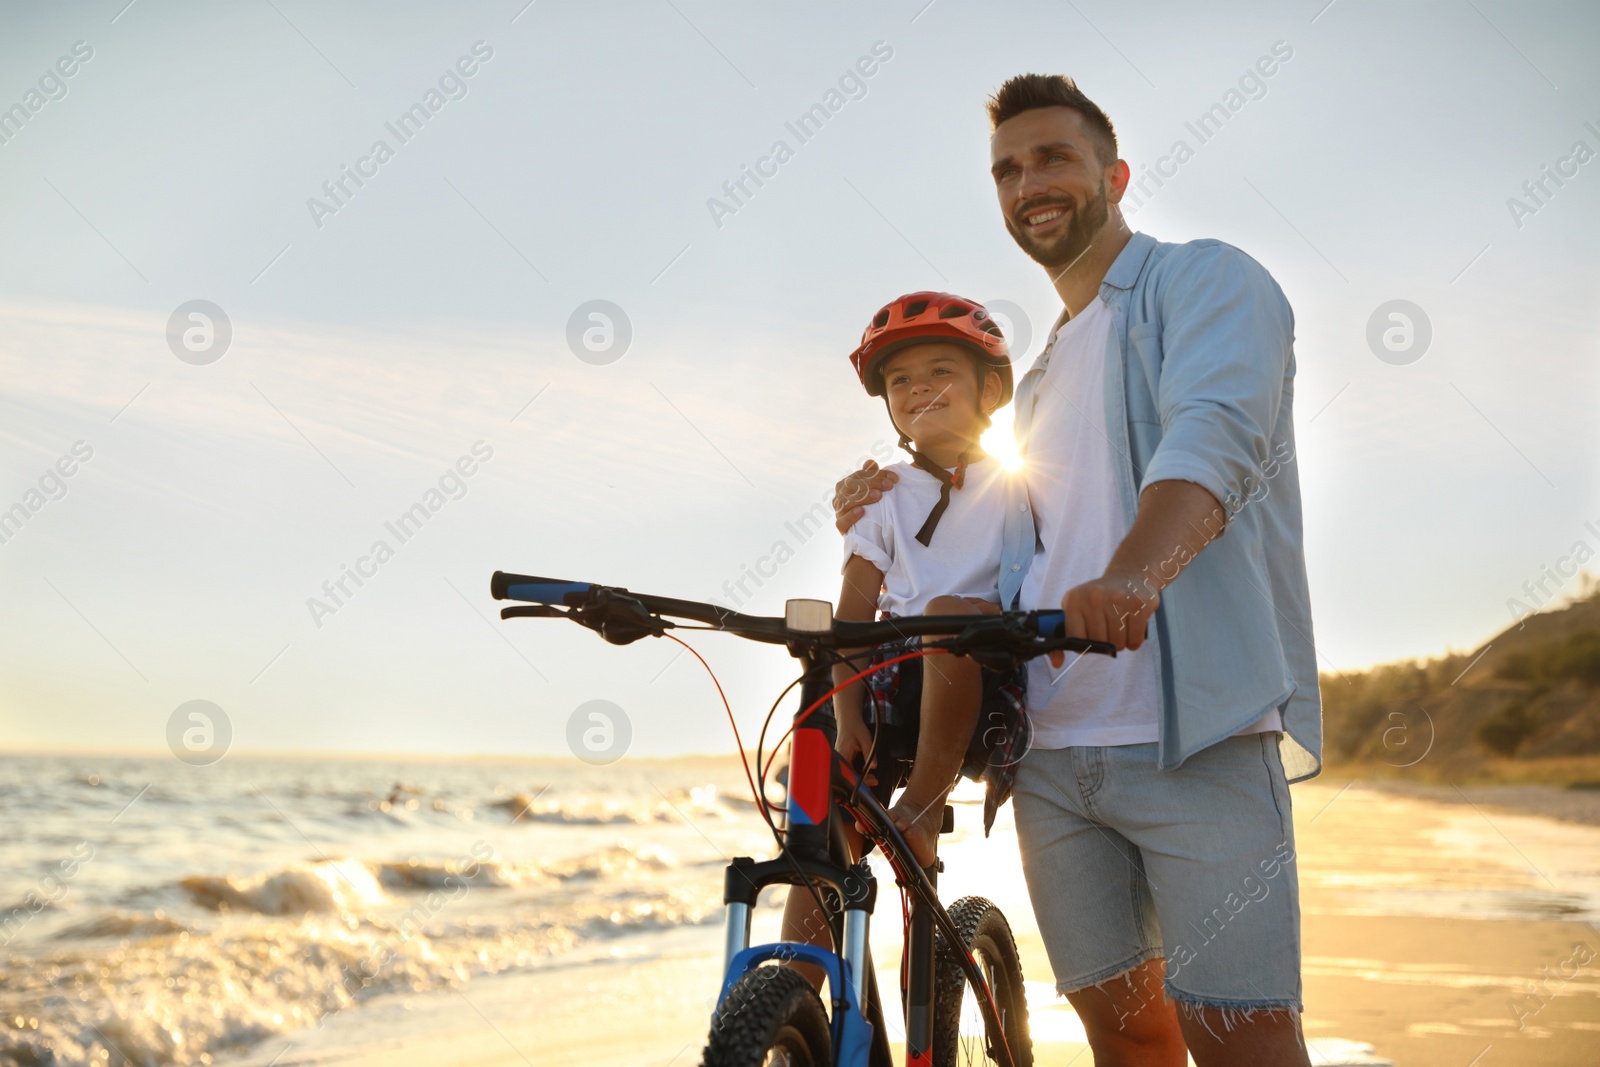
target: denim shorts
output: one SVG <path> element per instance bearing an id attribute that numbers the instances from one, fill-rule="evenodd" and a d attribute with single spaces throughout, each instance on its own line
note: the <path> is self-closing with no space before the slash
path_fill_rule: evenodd
<path id="1" fill-rule="evenodd" d="M 1166 994 L 1178 1002 L 1206 1008 L 1302 1010 L 1298 889 L 1290 798 L 1278 751 L 1278 732 L 1230 737 L 1192 756 L 1177 771 L 1157 771 L 1157 744 L 1031 750 L 1018 767 L 1014 795 L 1017 827 L 1027 884 L 1059 992 L 1070 993 L 1117 978 L 1151 958 L 1167 957 Z"/>

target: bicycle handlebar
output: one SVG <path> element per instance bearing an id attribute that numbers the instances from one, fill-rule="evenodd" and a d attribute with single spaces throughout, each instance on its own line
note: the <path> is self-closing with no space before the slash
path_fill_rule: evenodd
<path id="1" fill-rule="evenodd" d="M 565 617 L 595 630 L 611 643 L 626 644 L 647 636 L 660 636 L 674 625 L 663 616 L 688 620 L 753 640 L 809 650 L 864 648 L 912 636 L 949 638 L 937 645 L 959 655 L 967 655 L 984 665 L 1002 668 L 1055 650 L 1115 655 L 1115 648 L 1108 643 L 1064 636 L 1064 613 L 1058 610 L 1001 613 L 988 615 L 906 616 L 871 623 L 829 619 L 826 628 L 792 625 L 787 618 L 746 615 L 717 605 L 637 593 L 618 587 L 496 571 L 491 580 L 491 595 L 498 600 L 517 600 L 530 606 L 502 608 L 501 617 Z"/>

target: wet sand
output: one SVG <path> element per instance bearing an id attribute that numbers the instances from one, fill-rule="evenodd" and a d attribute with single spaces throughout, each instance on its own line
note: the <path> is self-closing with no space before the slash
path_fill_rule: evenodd
<path id="1" fill-rule="evenodd" d="M 1332 781 L 1296 786 L 1294 797 L 1302 886 L 1306 1034 L 1316 1063 L 1393 1063 L 1406 1067 L 1489 1067 L 1493 1064 L 1592 1067 L 1600 1056 L 1600 880 L 1600 829 L 1463 803 L 1452 804 Z M 622 958 L 569 959 L 534 972 L 467 983 L 458 993 L 390 999 L 330 1020 L 322 1030 L 267 1041 L 235 1063 L 359 1067 L 457 1064 L 556 1067 L 681 1067 L 698 1063 L 720 965 L 720 928 L 708 925 L 638 940 Z M 1051 976 L 1029 909 L 1008 818 L 988 843 L 959 830 L 944 851 L 950 869 L 941 886 L 947 898 L 981 890 L 1003 907 L 1019 936 L 1040 1067 L 1088 1066 L 1080 1027 L 1063 1000 L 1048 998 Z M 898 955 L 897 900 L 883 894 L 873 940 L 882 975 L 893 975 Z M 757 937 L 775 932 L 776 909 L 760 910 Z M 1364 1044 L 1373 1047 L 1371 1058 L 1346 1054 Z"/>
<path id="2" fill-rule="evenodd" d="M 1555 974 L 1579 942 L 1600 950 L 1600 940 L 1590 926 L 1563 922 L 1340 916 L 1315 916 L 1304 924 L 1305 1032 L 1313 1047 L 1325 1034 L 1358 1035 L 1384 1057 L 1406 1067 L 1452 1067 L 1533 1064 L 1576 1067 L 1600 1062 L 1600 976 L 1592 962 L 1577 980 L 1547 984 L 1554 995 L 1541 1007 L 1535 989 L 1543 967 Z"/>
<path id="3" fill-rule="evenodd" d="M 1458 786 L 1432 783 L 1416 783 L 1394 779 L 1378 779 L 1362 782 L 1365 786 L 1400 795 L 1449 803 L 1471 803 L 1490 810 L 1540 815 L 1559 820 L 1600 826 L 1600 788 L 1571 789 L 1545 785 L 1519 784 L 1499 784 Z"/>
<path id="4" fill-rule="evenodd" d="M 1295 787 L 1296 826 L 1301 860 L 1306 1034 L 1314 1046 L 1321 1035 L 1357 1037 L 1402 1067 L 1458 1067 L 1499 1064 L 1592 1065 L 1600 1058 L 1600 828 L 1527 814 L 1531 810 L 1560 810 L 1561 791 L 1524 787 L 1433 788 L 1407 791 L 1331 781 Z"/>

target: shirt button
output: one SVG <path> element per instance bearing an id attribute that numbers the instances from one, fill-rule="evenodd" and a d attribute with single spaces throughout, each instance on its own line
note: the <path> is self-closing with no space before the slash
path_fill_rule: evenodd
<path id="1" fill-rule="evenodd" d="M 1013 564 L 1011 568 L 1013 572 L 1020 570 L 1020 564 Z"/>
<path id="2" fill-rule="evenodd" d="M 1026 505 L 1019 505 L 1019 512 L 1026 513 L 1028 509 Z"/>

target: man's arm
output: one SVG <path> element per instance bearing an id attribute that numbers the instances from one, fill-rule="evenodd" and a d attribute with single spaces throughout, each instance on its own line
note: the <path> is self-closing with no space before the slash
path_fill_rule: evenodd
<path id="1" fill-rule="evenodd" d="M 1222 530 L 1227 516 L 1220 502 L 1207 490 L 1191 482 L 1167 480 L 1149 484 L 1141 495 L 1135 521 L 1101 577 L 1070 589 L 1062 601 L 1067 635 L 1111 642 L 1117 649 L 1138 649 L 1145 641 L 1147 624 L 1160 602 L 1160 593 Z"/>
<path id="2" fill-rule="evenodd" d="M 891 489 L 899 478 L 893 471 L 881 470 L 876 462 L 867 459 L 860 470 L 849 475 L 836 484 L 836 491 L 833 501 L 837 528 L 841 534 L 847 532 L 864 514 L 866 505 L 881 499 L 882 493 Z"/>
<path id="3" fill-rule="evenodd" d="M 1163 436 L 1143 469 L 1143 487 L 1171 479 L 1204 487 L 1226 510 L 1226 523 L 1259 488 L 1273 462 L 1272 445 L 1286 380 L 1292 373 L 1293 314 L 1279 287 L 1266 270 L 1239 250 L 1217 244 L 1194 253 L 1172 266 L 1160 289 L 1162 327 L 1159 337 L 1160 378 L 1155 398 Z"/>
<path id="4" fill-rule="evenodd" d="M 1219 244 L 1186 257 L 1162 284 L 1161 378 L 1156 400 L 1162 424 L 1162 439 L 1146 466 L 1135 521 L 1100 578 L 1071 589 L 1063 599 L 1068 634 L 1106 640 L 1120 648 L 1136 649 L 1144 642 L 1146 625 L 1160 603 L 1160 594 L 1205 547 L 1224 532 L 1231 518 L 1261 484 L 1291 356 L 1293 333 L 1292 313 L 1278 286 L 1261 266 L 1237 250 Z"/>

